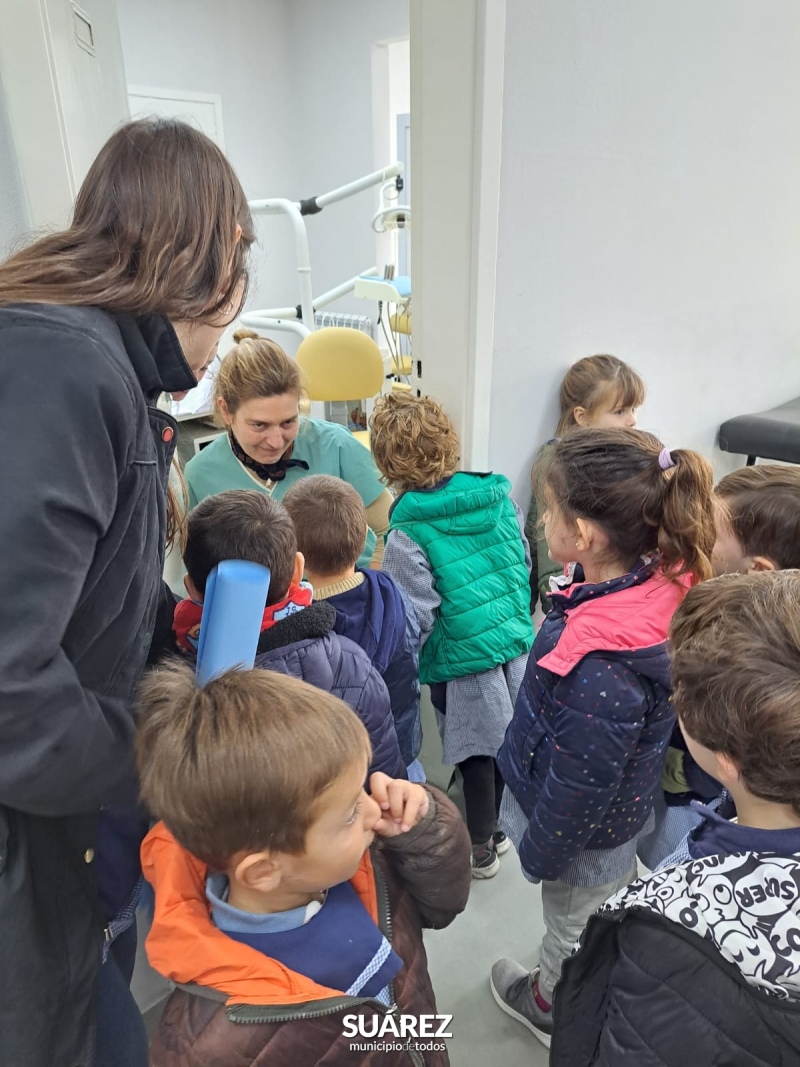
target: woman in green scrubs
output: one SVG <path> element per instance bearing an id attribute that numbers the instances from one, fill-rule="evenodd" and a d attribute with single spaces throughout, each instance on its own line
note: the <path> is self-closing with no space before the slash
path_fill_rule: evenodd
<path id="1" fill-rule="evenodd" d="M 393 498 L 381 481 L 370 453 L 347 429 L 335 423 L 300 416 L 300 402 L 303 396 L 302 375 L 297 365 L 276 343 L 245 330 L 236 333 L 237 344 L 223 359 L 215 382 L 214 399 L 217 415 L 227 431 L 190 460 L 185 469 L 190 508 L 208 496 L 230 489 L 258 489 L 280 499 L 293 483 L 308 474 L 329 474 L 340 478 L 356 488 L 367 510 L 368 530 L 359 566 L 380 567 Z"/>

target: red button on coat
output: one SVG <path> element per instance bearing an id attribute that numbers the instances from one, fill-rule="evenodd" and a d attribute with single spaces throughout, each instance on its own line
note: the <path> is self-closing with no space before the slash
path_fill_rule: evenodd
<path id="1" fill-rule="evenodd" d="M 174 430 L 170 427 L 165 427 L 162 432 L 162 439 L 165 443 L 171 441 L 174 435 Z"/>

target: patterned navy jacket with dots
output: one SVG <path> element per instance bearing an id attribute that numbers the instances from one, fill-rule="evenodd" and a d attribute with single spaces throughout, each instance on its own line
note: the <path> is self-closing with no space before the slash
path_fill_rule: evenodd
<path id="1" fill-rule="evenodd" d="M 632 839 L 644 826 L 659 782 L 675 717 L 671 704 L 671 683 L 666 641 L 670 621 L 691 580 L 669 581 L 653 563 L 643 562 L 628 574 L 604 583 L 586 584 L 579 567 L 570 586 L 552 596 L 553 605 L 535 640 L 513 718 L 498 757 L 504 779 L 530 822 L 519 849 L 522 866 L 533 877 L 555 881 L 584 849 L 612 849 Z"/>

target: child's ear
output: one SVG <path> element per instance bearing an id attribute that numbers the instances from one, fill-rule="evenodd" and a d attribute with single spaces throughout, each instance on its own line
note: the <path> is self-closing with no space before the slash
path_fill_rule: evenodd
<path id="1" fill-rule="evenodd" d="M 725 786 L 737 783 L 741 778 L 741 771 L 738 765 L 731 757 L 724 753 L 713 753 L 717 764 L 718 773 L 713 776 Z"/>
<path id="2" fill-rule="evenodd" d="M 583 428 L 586 424 L 586 412 L 585 408 L 581 406 L 578 406 L 573 409 L 573 416 L 577 425 Z"/>
<path id="3" fill-rule="evenodd" d="M 232 421 L 227 404 L 223 397 L 218 397 L 216 403 L 221 416 L 226 426 L 230 426 Z"/>
<path id="4" fill-rule="evenodd" d="M 746 573 L 773 571 L 777 569 L 776 563 L 767 557 L 763 556 L 754 556 L 749 560 Z"/>
<path id="5" fill-rule="evenodd" d="M 271 856 L 270 852 L 260 852 L 247 855 L 237 863 L 230 877 L 243 887 L 261 892 L 269 892 L 275 890 L 281 881 L 281 870 L 279 862 Z"/>
<path id="6" fill-rule="evenodd" d="M 203 596 L 199 591 L 188 574 L 184 576 L 184 585 L 187 593 L 191 600 L 202 604 L 204 600 Z"/>
<path id="7" fill-rule="evenodd" d="M 296 553 L 294 569 L 292 579 L 292 584 L 298 584 L 302 581 L 304 573 L 305 561 L 303 554 L 299 552 Z"/>
<path id="8" fill-rule="evenodd" d="M 582 518 L 578 517 L 576 520 L 576 550 L 584 552 L 591 548 L 595 540 L 595 528 L 593 524 Z"/>

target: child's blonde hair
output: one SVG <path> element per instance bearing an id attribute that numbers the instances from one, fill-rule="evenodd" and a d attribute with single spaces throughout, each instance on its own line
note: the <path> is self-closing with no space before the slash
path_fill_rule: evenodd
<path id="1" fill-rule="evenodd" d="M 288 356 L 278 344 L 248 329 L 239 329 L 234 335 L 235 345 L 222 360 L 214 382 L 213 401 L 216 419 L 222 425 L 218 403 L 219 398 L 224 400 L 228 413 L 232 416 L 244 402 L 251 400 L 291 394 L 301 400 L 305 395 L 305 385 L 302 373 L 295 361 Z"/>
<path id="2" fill-rule="evenodd" d="M 559 437 L 578 424 L 574 414 L 575 408 L 582 407 L 590 418 L 602 411 L 630 407 L 636 408 L 641 406 L 645 399 L 646 387 L 641 377 L 633 368 L 613 355 L 599 354 L 580 359 L 570 367 L 562 382 L 560 390 L 560 417 L 556 432 Z"/>
<path id="3" fill-rule="evenodd" d="M 407 393 L 391 393 L 376 400 L 370 423 L 370 439 L 373 458 L 385 482 L 402 491 L 430 488 L 458 470 L 460 447 L 458 437 L 452 423 L 439 402 L 431 397 L 416 397 Z"/>

